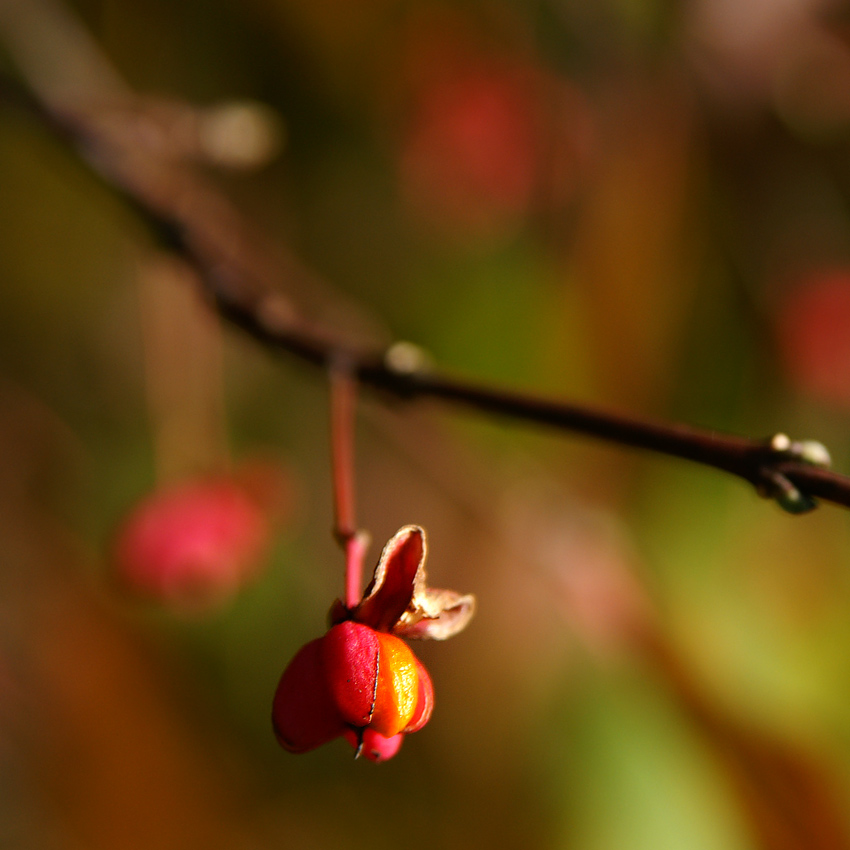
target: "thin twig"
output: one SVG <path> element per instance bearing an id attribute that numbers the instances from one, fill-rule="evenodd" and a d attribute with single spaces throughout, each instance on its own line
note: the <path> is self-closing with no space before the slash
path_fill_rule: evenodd
<path id="1" fill-rule="evenodd" d="M 354 481 L 354 427 L 356 390 L 354 376 L 344 367 L 333 367 L 330 371 L 330 425 L 332 476 L 334 495 L 335 519 L 335 535 L 344 543 L 356 533 Z"/>
<path id="2" fill-rule="evenodd" d="M 330 425 L 332 480 L 334 503 L 334 533 L 345 554 L 345 605 L 349 608 L 355 607 L 361 598 L 363 562 L 369 543 L 368 533 L 357 528 L 355 501 L 354 445 L 356 410 L 357 381 L 346 362 L 338 361 L 329 368 L 330 388 Z"/>

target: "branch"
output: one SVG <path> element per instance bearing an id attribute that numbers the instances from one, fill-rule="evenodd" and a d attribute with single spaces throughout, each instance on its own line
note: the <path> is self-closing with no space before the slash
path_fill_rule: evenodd
<path id="1" fill-rule="evenodd" d="M 793 442 L 782 433 L 768 439 L 751 439 L 683 425 L 635 419 L 612 412 L 459 380 L 430 370 L 412 345 L 400 343 L 386 349 L 359 345 L 300 314 L 279 288 L 283 280 L 288 290 L 309 274 L 293 260 L 283 264 L 271 262 L 246 224 L 226 200 L 181 161 L 166 159 L 144 146 L 142 135 L 113 118 L 116 107 L 123 116 L 140 116 L 136 102 L 107 104 L 111 109 L 60 105 L 8 78 L 0 83 L 5 99 L 23 105 L 69 144 L 80 158 L 149 225 L 156 238 L 194 267 L 203 291 L 219 314 L 268 349 L 294 356 L 326 370 L 343 361 L 359 384 L 408 401 L 428 398 L 524 422 L 533 423 L 696 462 L 737 476 L 753 484 L 760 495 L 775 499 L 787 511 L 798 514 L 814 508 L 818 498 L 850 508 L 850 478 L 828 471 L 829 455 L 818 442 Z"/>
<path id="2" fill-rule="evenodd" d="M 828 450 L 815 441 L 793 441 L 781 432 L 768 439 L 753 439 L 680 424 L 637 419 L 608 411 L 459 380 L 431 371 L 408 356 L 409 344 L 401 343 L 382 352 L 359 352 L 346 348 L 341 341 L 313 336 L 295 325 L 270 321 L 275 311 L 265 309 L 262 301 L 245 304 L 236 293 L 213 286 L 209 291 L 220 314 L 269 348 L 296 355 L 329 369 L 337 358 L 344 358 L 361 384 L 410 400 L 429 397 L 482 412 L 546 426 L 696 462 L 738 476 L 754 485 L 759 495 L 774 499 L 789 513 L 804 513 L 816 507 L 816 497 L 850 508 L 850 478 L 830 471 Z M 405 362 L 399 363 L 398 350 L 402 346 Z"/>

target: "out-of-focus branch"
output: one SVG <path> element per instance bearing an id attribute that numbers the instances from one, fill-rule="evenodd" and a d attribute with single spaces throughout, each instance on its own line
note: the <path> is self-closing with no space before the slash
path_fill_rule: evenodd
<path id="1" fill-rule="evenodd" d="M 344 361 L 360 384 L 405 400 L 434 399 L 484 413 L 555 428 L 692 461 L 736 475 L 752 483 L 760 494 L 775 499 L 789 512 L 800 513 L 813 508 L 818 497 L 850 508 L 850 478 L 828 471 L 829 456 L 819 443 L 795 443 L 781 433 L 768 440 L 745 438 L 682 425 L 640 420 L 606 411 L 460 380 L 429 369 L 414 347 L 403 343 L 386 348 L 354 341 L 350 334 L 307 319 L 284 292 L 298 291 L 308 274 L 297 262 L 267 257 L 253 230 L 219 193 L 182 161 L 160 155 L 129 122 L 114 118 L 140 112 L 136 98 L 113 71 L 110 84 L 86 99 L 83 85 L 52 86 L 49 79 L 62 79 L 61 71 L 44 81 L 26 36 L 15 17 L 15 10 L 27 6 L 15 0 L 0 0 L 0 33 L 24 83 L 8 78 L 1 83 L 5 100 L 21 104 L 54 130 L 98 176 L 145 220 L 159 241 L 195 268 L 203 290 L 219 314 L 266 347 L 326 369 Z M 81 38 L 74 28 L 52 27 L 52 38 L 62 47 L 53 54 L 83 69 L 110 67 L 89 38 Z"/>

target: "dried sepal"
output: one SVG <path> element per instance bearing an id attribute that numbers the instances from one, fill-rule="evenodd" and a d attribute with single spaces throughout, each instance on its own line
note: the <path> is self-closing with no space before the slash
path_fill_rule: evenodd
<path id="1" fill-rule="evenodd" d="M 387 631 L 404 638 L 445 640 L 464 629 L 475 612 L 475 597 L 469 594 L 463 595 L 451 590 L 428 588 L 426 582 L 426 568 L 427 546 L 424 528 L 409 524 L 400 529 L 384 548 L 373 578 L 361 602 L 351 612 L 345 612 L 339 604 L 331 612 L 332 622 L 338 622 L 346 616 L 382 631 Z"/>
<path id="2" fill-rule="evenodd" d="M 467 626 L 475 611 L 475 597 L 471 594 L 460 594 L 455 591 L 444 589 L 427 588 L 413 597 L 409 606 L 393 629 L 395 635 L 409 639 L 422 639 L 445 640 L 460 632 Z"/>

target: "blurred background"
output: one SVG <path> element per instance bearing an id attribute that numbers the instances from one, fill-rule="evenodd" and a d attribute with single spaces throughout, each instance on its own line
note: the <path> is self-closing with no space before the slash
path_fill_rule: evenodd
<path id="1" fill-rule="evenodd" d="M 198 296 L 191 271 L 155 245 L 135 214 L 32 115 L 4 97 L 0 108 L 0 843 L 7 848 L 500 848 L 592 850 L 782 850 L 850 847 L 850 525 L 837 507 L 791 518 L 735 480 L 676 461 L 422 404 L 362 399 L 357 448 L 359 522 L 372 533 L 371 562 L 399 526 L 417 522 L 429 531 L 431 583 L 477 594 L 480 609 L 468 630 L 447 644 L 416 646 L 437 687 L 434 719 L 383 766 L 357 760 L 341 740 L 301 757 L 282 752 L 271 733 L 270 701 L 283 667 L 301 645 L 323 632 L 328 606 L 342 591 L 342 558 L 331 537 L 326 383 L 319 372 L 268 352 L 216 320 Z M 850 6 L 828 0 L 545 0 L 468 2 L 297 0 L 1 0 L 0 69 L 58 103 L 81 104 L 161 157 L 213 180 L 284 266 L 298 256 L 298 275 L 279 274 L 281 290 L 343 337 L 414 341 L 444 370 L 492 383 L 758 437 L 781 431 L 826 443 L 840 472 L 850 468 Z M 186 548 L 206 566 L 202 576 L 177 576 Z"/>

